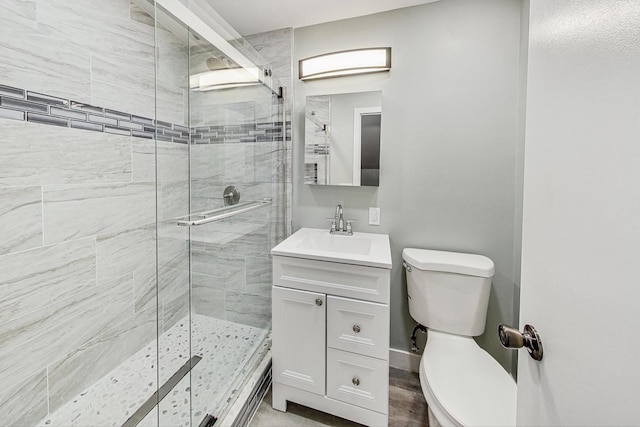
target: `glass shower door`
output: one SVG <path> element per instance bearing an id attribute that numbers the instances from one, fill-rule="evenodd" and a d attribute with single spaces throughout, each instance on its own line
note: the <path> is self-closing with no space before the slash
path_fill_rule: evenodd
<path id="1" fill-rule="evenodd" d="M 156 288 L 157 318 L 157 328 L 158 390 L 156 395 L 157 405 L 145 419 L 142 425 L 157 426 L 189 426 L 191 421 L 191 389 L 189 373 L 194 360 L 191 353 L 189 259 L 189 228 L 177 226 L 177 222 L 189 214 L 189 139 L 190 135 L 188 86 L 189 72 L 189 28 L 156 3 L 155 8 L 156 107 L 155 144 L 157 195 L 156 205 L 157 231 L 157 284 Z"/>
<path id="2" fill-rule="evenodd" d="M 199 423 L 205 413 L 217 417 L 224 416 L 252 370 L 252 366 L 266 350 L 271 324 L 271 263 L 269 252 L 274 240 L 273 199 L 278 188 L 273 182 L 277 165 L 277 149 L 282 130 L 278 118 L 278 97 L 263 83 L 224 89 L 204 90 L 192 89 L 190 96 L 192 137 L 190 163 L 191 203 L 191 218 L 201 224 L 191 227 L 191 334 L 192 354 L 203 357 L 191 372 L 192 386 L 193 424 Z M 190 54 L 190 76 L 232 69 L 238 66 L 215 47 L 192 36 Z"/>
<path id="3" fill-rule="evenodd" d="M 198 83 L 217 81 L 217 71 L 237 73 L 239 65 L 159 6 L 156 6 L 156 131 L 157 217 L 158 393 L 159 405 L 145 420 L 144 425 L 175 426 L 199 426 L 206 417 L 219 418 L 226 414 L 255 365 L 268 348 L 271 323 L 271 263 L 269 252 L 274 243 L 274 231 L 278 228 L 273 199 L 279 199 L 280 186 L 276 181 L 283 130 L 279 115 L 279 99 L 269 87 L 260 82 L 220 89 Z"/>

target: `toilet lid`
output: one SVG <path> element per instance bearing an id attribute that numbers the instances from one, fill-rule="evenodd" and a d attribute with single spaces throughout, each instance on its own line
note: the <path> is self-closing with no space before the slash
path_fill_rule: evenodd
<path id="1" fill-rule="evenodd" d="M 479 347 L 471 337 L 465 337 L 429 330 L 428 341 L 422 359 L 420 369 L 429 388 L 438 405 L 448 413 L 449 417 L 464 426 L 514 426 L 516 419 L 516 383 L 508 373 L 485 351 Z"/>
<path id="2" fill-rule="evenodd" d="M 402 254 L 404 260 L 414 267 L 421 270 L 444 272 L 461 274 L 486 278 L 493 277 L 495 271 L 495 267 L 493 261 L 485 256 L 479 255 L 462 253 L 430 250 L 425 249 L 405 248 Z"/>

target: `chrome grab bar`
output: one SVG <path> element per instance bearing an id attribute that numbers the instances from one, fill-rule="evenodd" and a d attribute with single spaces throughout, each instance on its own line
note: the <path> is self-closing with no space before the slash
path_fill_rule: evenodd
<path id="1" fill-rule="evenodd" d="M 194 220 L 189 219 L 176 221 L 178 226 L 198 226 L 219 220 L 261 208 L 272 204 L 272 198 L 265 198 L 261 200 L 234 205 L 198 214 L 190 215 L 199 217 L 202 219 Z"/>

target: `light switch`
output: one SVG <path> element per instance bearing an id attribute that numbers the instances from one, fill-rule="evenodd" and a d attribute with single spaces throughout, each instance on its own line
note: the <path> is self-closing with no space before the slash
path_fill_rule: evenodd
<path id="1" fill-rule="evenodd" d="M 369 207 L 369 225 L 380 225 L 380 208 L 378 207 Z"/>

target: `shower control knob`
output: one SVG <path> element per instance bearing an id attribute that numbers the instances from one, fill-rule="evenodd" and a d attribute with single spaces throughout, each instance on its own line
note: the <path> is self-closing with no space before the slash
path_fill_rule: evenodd
<path id="1" fill-rule="evenodd" d="M 503 347 L 510 349 L 526 348 L 529 354 L 533 359 L 538 361 L 542 360 L 543 355 L 542 340 L 534 327 L 530 325 L 525 325 L 523 332 L 503 324 L 498 325 L 498 333 L 500 341 Z"/>
<path id="2" fill-rule="evenodd" d="M 323 302 L 324 301 L 320 298 L 316 298 L 315 302 L 317 306 L 322 306 Z"/>
<path id="3" fill-rule="evenodd" d="M 359 325 L 354 325 L 353 327 L 353 331 L 356 333 L 358 333 L 362 330 L 361 329 Z"/>

